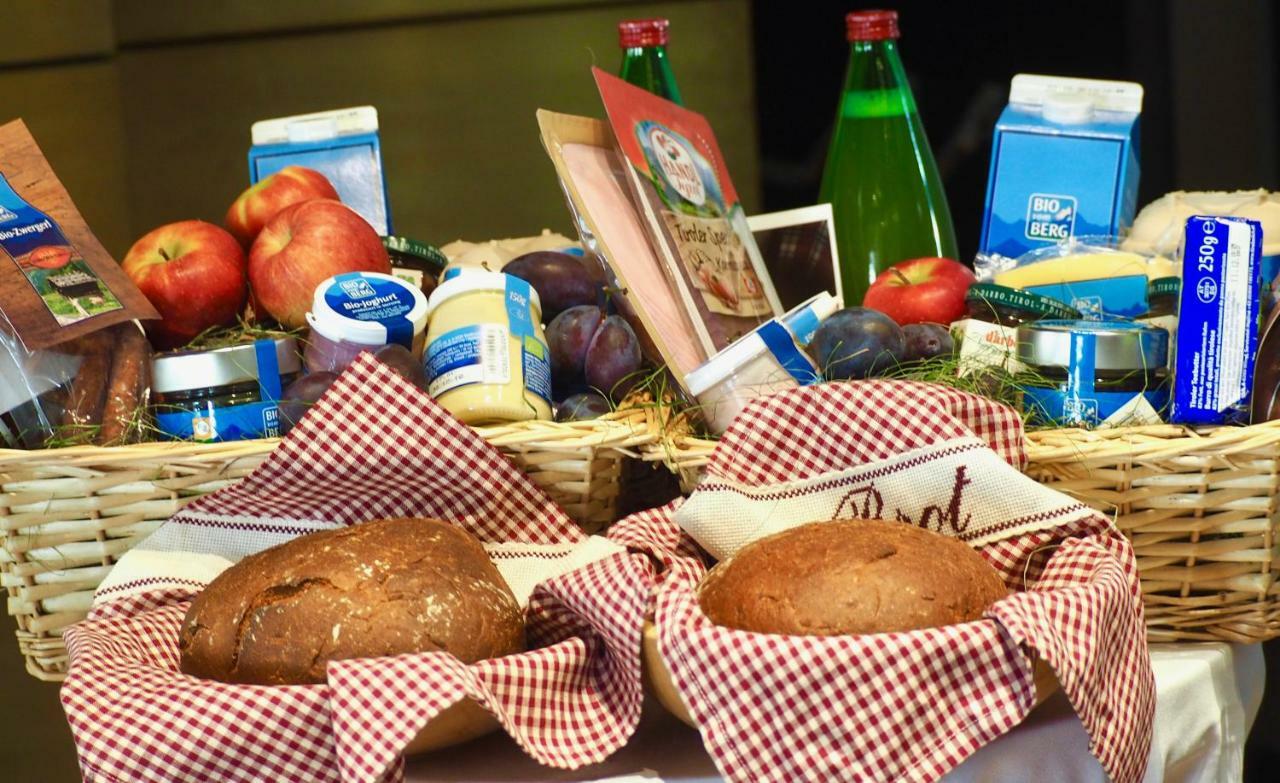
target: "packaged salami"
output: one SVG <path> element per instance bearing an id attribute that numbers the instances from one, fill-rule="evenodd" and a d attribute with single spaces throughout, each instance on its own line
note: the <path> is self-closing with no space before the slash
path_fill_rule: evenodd
<path id="1" fill-rule="evenodd" d="M 149 393 L 150 348 L 135 319 L 156 319 L 157 313 L 93 235 L 21 119 L 0 126 L 0 442 L 5 447 L 37 448 L 54 443 L 120 444 L 137 435 Z"/>
<path id="2" fill-rule="evenodd" d="M 594 74 L 625 169 L 631 197 L 648 230 L 653 248 L 675 281 L 675 287 L 708 354 L 714 354 L 783 311 L 707 118 L 594 68 Z"/>

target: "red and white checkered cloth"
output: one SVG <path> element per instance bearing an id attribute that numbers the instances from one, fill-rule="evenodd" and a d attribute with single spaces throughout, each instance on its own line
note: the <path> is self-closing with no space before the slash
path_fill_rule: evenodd
<path id="1" fill-rule="evenodd" d="M 650 559 L 599 537 L 588 537 L 504 457 L 389 369 L 366 356 L 350 368 L 260 468 L 242 481 L 192 503 L 124 558 L 101 588 L 91 617 L 65 632 L 71 663 L 62 698 L 86 781 L 396 781 L 402 777 L 401 750 L 432 717 L 463 698 L 471 698 L 496 716 L 504 729 L 535 759 L 550 766 L 573 768 L 602 760 L 625 743 L 638 723 L 642 698 L 639 660 L 640 634 L 655 578 Z M 531 651 L 467 666 L 445 653 L 431 653 L 330 663 L 325 684 L 279 687 L 232 685 L 202 680 L 178 673 L 177 635 L 190 598 L 225 565 L 262 548 L 313 530 L 399 515 L 448 518 L 478 536 L 527 608 Z"/>
<path id="2" fill-rule="evenodd" d="M 730 429 L 709 462 L 704 480 L 688 500 L 626 518 L 613 531 L 616 539 L 660 551 L 673 552 L 682 529 L 710 552 L 723 558 L 753 539 L 805 522 L 858 515 L 900 519 L 973 543 L 1017 592 L 994 605 L 979 622 L 910 632 L 844 637 L 806 637 L 750 633 L 712 625 L 696 604 L 696 587 L 705 569 L 694 557 L 665 557 L 671 567 L 657 589 L 655 614 L 661 653 L 719 769 L 729 782 L 937 780 L 982 746 L 1019 724 L 1034 705 L 1033 653 L 1051 666 L 1090 736 L 1090 750 L 1118 783 L 1138 783 L 1148 758 L 1154 709 L 1154 681 L 1145 641 L 1141 598 L 1133 550 L 1105 518 L 1022 475 L 1021 423 L 1012 411 L 982 398 L 925 384 L 874 381 L 803 388 L 752 403 Z"/>

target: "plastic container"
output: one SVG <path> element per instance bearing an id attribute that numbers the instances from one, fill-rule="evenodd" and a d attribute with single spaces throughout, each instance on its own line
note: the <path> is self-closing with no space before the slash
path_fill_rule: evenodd
<path id="1" fill-rule="evenodd" d="M 417 357 L 422 355 L 428 310 L 428 299 L 418 287 L 392 275 L 368 272 L 352 272 L 329 278 L 316 287 L 311 311 L 305 315 L 311 330 L 304 357 L 307 371 L 343 371 L 361 352 L 370 351 L 391 343 L 403 345 Z"/>
<path id="2" fill-rule="evenodd" d="M 1023 383 L 1024 408 L 1036 423 L 1058 426 L 1112 426 L 1160 423 L 1169 403 L 1168 370 L 1169 333 L 1163 329 L 1132 322 L 1108 322 L 1084 320 L 1058 320 L 1025 325 L 1018 328 L 1018 358 L 1039 377 Z"/>
<path id="3" fill-rule="evenodd" d="M 816 382 L 820 378 L 817 368 L 801 348 L 811 340 L 819 324 L 839 308 L 838 300 L 827 292 L 807 300 L 780 318 L 771 319 L 732 343 L 685 377 L 685 385 L 698 402 L 703 418 L 713 432 L 722 433 L 747 404 L 755 399 Z"/>
<path id="4" fill-rule="evenodd" d="M 152 364 L 155 420 L 159 429 L 171 438 L 209 442 L 253 439 L 280 435 L 278 405 L 283 389 L 298 377 L 302 368 L 296 340 L 291 338 L 265 340 L 206 351 L 187 351 L 157 355 Z"/>
<path id="5" fill-rule="evenodd" d="M 429 393 L 445 408 L 466 424 L 479 425 L 552 418 L 549 352 L 541 324 L 542 310 L 537 293 L 525 280 L 501 273 L 476 270 L 446 278 L 431 296 L 425 362 Z"/>

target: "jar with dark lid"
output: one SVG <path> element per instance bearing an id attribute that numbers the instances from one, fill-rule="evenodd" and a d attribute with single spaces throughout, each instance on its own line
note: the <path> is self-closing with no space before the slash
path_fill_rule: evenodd
<path id="1" fill-rule="evenodd" d="M 1048 320 L 1018 327 L 1018 358 L 1034 375 L 1023 382 L 1024 408 L 1036 423 L 1063 426 L 1095 426 L 1118 416 L 1126 423 L 1158 423 L 1168 404 L 1168 371 L 1169 334 L 1166 330 L 1132 322 L 1068 320 Z"/>
<path id="2" fill-rule="evenodd" d="M 1080 319 L 1081 313 L 1069 305 L 1055 299 L 1038 294 L 988 283 L 977 283 L 970 286 L 965 298 L 967 317 L 981 321 L 1008 327 L 1014 327 L 1046 319 Z"/>
<path id="3" fill-rule="evenodd" d="M 418 286 L 425 296 L 429 296 L 438 284 L 440 275 L 448 264 L 448 258 L 436 247 L 407 237 L 390 235 L 381 238 L 387 251 L 392 269 L 392 274 Z"/>
<path id="4" fill-rule="evenodd" d="M 1175 275 L 1156 279 L 1149 282 L 1147 295 L 1149 307 L 1146 317 L 1163 316 L 1175 316 L 1177 312 L 1178 302 L 1181 286 L 1181 279 Z"/>
<path id="5" fill-rule="evenodd" d="M 205 441 L 244 440 L 278 435 L 278 405 L 283 389 L 300 375 L 302 364 L 295 338 L 286 337 L 273 340 L 263 340 L 204 351 L 185 351 L 157 355 L 152 364 L 155 419 L 159 429 L 172 438 Z"/>

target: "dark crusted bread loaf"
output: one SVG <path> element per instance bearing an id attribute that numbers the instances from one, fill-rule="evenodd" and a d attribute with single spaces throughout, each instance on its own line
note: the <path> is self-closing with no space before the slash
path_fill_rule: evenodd
<path id="1" fill-rule="evenodd" d="M 447 523 L 428 519 L 388 519 L 307 535 L 244 558 L 218 576 L 191 603 L 180 634 L 181 671 L 195 676 L 232 683 L 293 684 L 324 682 L 326 661 L 443 650 L 468 663 L 524 650 L 524 626 L 520 606 L 480 543 L 470 534 Z"/>
<path id="2" fill-rule="evenodd" d="M 796 635 L 840 635 L 902 631 L 972 621 L 1009 591 L 997 573 L 974 549 L 959 540 L 907 524 L 874 520 L 843 520 L 808 524 L 754 541 L 710 570 L 699 588 L 699 605 L 715 624 L 749 631 Z"/>

